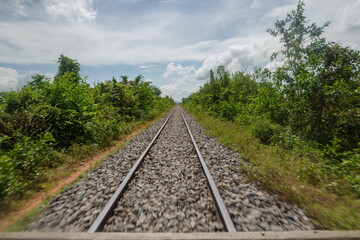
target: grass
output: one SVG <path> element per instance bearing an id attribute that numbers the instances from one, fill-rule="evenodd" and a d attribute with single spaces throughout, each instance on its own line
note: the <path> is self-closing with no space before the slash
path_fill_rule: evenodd
<path id="1" fill-rule="evenodd" d="M 73 172 L 75 167 L 110 148 L 108 147 L 114 146 L 119 141 L 126 138 L 131 133 L 135 132 L 143 127 L 160 119 L 165 115 L 166 111 L 165 111 L 151 120 L 138 122 L 131 125 L 128 131 L 122 134 L 110 144 L 105 147 L 98 147 L 90 145 L 86 146 L 74 146 L 71 153 L 64 156 L 64 163 L 60 166 L 56 168 L 48 170 L 45 174 L 45 181 L 41 184 L 41 188 L 46 191 L 57 185 L 59 181 L 66 178 Z M 136 136 L 145 130 L 145 128 L 138 132 L 133 136 L 120 144 L 119 146 L 89 168 L 85 172 L 81 174 L 72 182 L 64 187 L 57 193 L 51 196 L 48 196 L 41 204 L 24 215 L 13 224 L 3 230 L 5 232 L 13 232 L 25 230 L 29 223 L 31 223 L 44 209 L 48 202 L 73 185 L 85 176 L 87 172 L 94 170 L 97 166 L 103 162 L 108 156 L 113 154 L 125 146 Z M 3 205 L 1 208 L 4 215 L 7 213 L 20 209 L 26 204 L 29 199 L 36 197 L 38 192 L 33 190 L 26 193 L 26 194 L 6 204 L 7 210 Z"/>
<path id="2" fill-rule="evenodd" d="M 7 232 L 17 232 L 24 231 L 29 224 L 35 219 L 37 215 L 41 213 L 43 209 L 41 206 L 39 206 L 33 209 L 29 212 L 16 221 L 16 222 L 5 229 L 2 231 Z M 45 200 L 41 205 L 45 204 L 49 200 Z"/>
<path id="3" fill-rule="evenodd" d="M 346 189 L 342 190 L 340 185 L 338 194 L 327 190 L 326 186 L 316 186 L 312 185 L 307 181 L 299 178 L 299 170 L 311 163 L 307 157 L 299 154 L 299 149 L 287 150 L 275 145 L 262 145 L 259 140 L 252 135 L 249 129 L 237 125 L 233 122 L 219 120 L 206 114 L 199 112 L 193 112 L 185 106 L 185 108 L 207 130 L 206 134 L 215 138 L 224 145 L 238 152 L 249 166 L 239 170 L 247 176 L 248 180 L 257 184 L 259 188 L 276 195 L 281 200 L 291 203 L 296 204 L 304 210 L 311 219 L 316 228 L 320 229 L 339 230 L 356 230 L 360 229 L 360 200 L 350 194 L 346 194 Z"/>

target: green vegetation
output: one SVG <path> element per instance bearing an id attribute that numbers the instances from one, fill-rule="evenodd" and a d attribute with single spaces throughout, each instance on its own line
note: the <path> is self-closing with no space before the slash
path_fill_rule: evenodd
<path id="1" fill-rule="evenodd" d="M 333 229 L 360 229 L 360 205 L 359 201 L 360 193 L 360 53 L 338 43 L 328 42 L 321 35 L 328 23 L 320 27 L 308 23 L 304 15 L 304 3 L 300 0 L 296 9 L 290 12 L 284 20 L 277 20 L 274 29 L 267 30 L 271 35 L 278 37 L 283 46 L 280 52 L 273 54 L 272 59 L 280 57 L 283 64 L 272 73 L 267 69 L 255 68 L 252 74 L 242 71 L 231 74 L 222 66 L 217 67 L 216 76 L 211 69 L 209 81 L 199 91 L 182 100 L 184 107 L 196 115 L 209 130 L 211 135 L 218 136 L 219 140 L 240 152 L 251 166 L 243 170 L 251 180 L 259 183 L 265 189 L 278 194 L 282 199 L 299 204 L 315 219 L 318 227 Z"/>
<path id="2" fill-rule="evenodd" d="M 9 199 L 19 198 L 31 190 L 39 190 L 46 181 L 46 172 L 62 165 L 65 161 L 69 161 L 69 154 L 85 156 L 89 151 L 108 146 L 123 133 L 128 132 L 134 123 L 152 119 L 175 104 L 170 97 L 160 97 L 160 89 L 143 80 L 143 75 L 137 76 L 133 81 L 122 75 L 122 81 L 118 81 L 114 78 L 91 87 L 86 82 L 80 74 L 80 65 L 77 61 L 61 55 L 58 60 L 59 70 L 53 81 L 42 75 L 33 75 L 33 81 L 18 91 L 0 92 L 0 205 L 5 209 Z"/>
<path id="3" fill-rule="evenodd" d="M 34 221 L 39 214 L 42 213 L 49 201 L 55 197 L 60 195 L 60 194 L 68 189 L 78 182 L 81 179 L 85 177 L 88 172 L 92 171 L 100 164 L 107 159 L 107 157 L 113 154 L 120 149 L 125 146 L 134 138 L 139 134 L 145 130 L 145 129 L 139 131 L 131 137 L 121 143 L 116 149 L 109 153 L 99 161 L 89 168 L 83 173 L 79 175 L 76 179 L 69 184 L 65 186 L 58 192 L 52 196 L 49 196 L 36 207 L 27 213 L 22 216 L 12 224 L 4 229 L 2 230 L 5 232 L 16 232 L 25 231 L 29 224 Z M 153 120 L 151 121 L 155 121 L 159 119 L 165 115 L 166 114 L 161 114 Z"/>
<path id="4" fill-rule="evenodd" d="M 25 214 L 13 224 L 2 231 L 5 232 L 18 232 L 25 231 L 28 225 L 36 219 L 36 218 L 43 210 L 44 205 L 50 201 L 48 200 L 44 200 L 40 205 L 35 208 L 31 210 L 27 213 Z"/>

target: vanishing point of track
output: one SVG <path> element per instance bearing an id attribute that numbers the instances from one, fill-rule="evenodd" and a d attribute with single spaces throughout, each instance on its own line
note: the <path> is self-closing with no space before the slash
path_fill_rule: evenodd
<path id="1" fill-rule="evenodd" d="M 125 178 L 105 206 L 91 226 L 88 231 L 88 233 L 101 232 L 106 222 L 112 215 L 116 206 L 120 199 L 123 195 L 132 179 L 134 178 L 135 174 L 139 167 L 142 163 L 145 157 L 149 152 L 152 147 L 155 143 L 158 137 L 172 116 L 175 110 L 173 110 L 145 150 L 137 160 L 130 170 Z M 224 226 L 224 229 L 229 232 L 237 232 L 227 210 L 211 175 L 201 154 L 184 116 L 182 110 L 180 110 L 182 118 L 186 126 L 187 130 L 192 142 L 193 146 L 196 151 L 197 157 L 200 162 L 203 172 L 206 178 L 207 184 L 209 189 L 215 206 L 216 206 L 217 214 Z"/>

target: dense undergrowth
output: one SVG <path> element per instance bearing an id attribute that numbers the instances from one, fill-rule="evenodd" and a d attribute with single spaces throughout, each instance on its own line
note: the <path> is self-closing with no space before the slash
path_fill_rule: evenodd
<path id="1" fill-rule="evenodd" d="M 209 123 L 212 133 L 237 150 L 249 161 L 251 167 L 244 170 L 250 178 L 268 190 L 275 192 L 284 199 L 300 204 L 317 220 L 320 227 L 335 229 L 360 229 L 360 206 L 359 202 L 360 190 L 360 52 L 337 43 L 327 42 L 321 35 L 328 23 L 320 28 L 314 24 L 308 25 L 304 14 L 304 3 L 299 1 L 297 9 L 288 14 L 286 18 L 275 23 L 275 28 L 267 31 L 279 39 L 283 46 L 281 52 L 272 57 L 281 56 L 282 66 L 272 72 L 267 69 L 255 68 L 252 73 L 241 71 L 231 74 L 222 66 L 217 67 L 216 76 L 211 69 L 209 81 L 197 92 L 182 100 L 185 108 L 201 117 L 208 116 L 217 124 Z"/>
<path id="2" fill-rule="evenodd" d="M 33 75 L 33 81 L 29 83 L 20 90 L 0 93 L 0 205 L 5 208 L 10 200 L 19 198 L 28 192 L 41 189 L 42 183 L 46 182 L 47 172 L 61 165 L 70 158 L 78 159 L 78 155 L 85 156 L 96 149 L 108 146 L 123 133 L 128 132 L 135 123 L 148 120 L 153 118 L 174 105 L 174 101 L 168 97 L 160 97 L 161 91 L 149 82 L 144 81 L 141 75 L 130 81 L 125 75 L 120 82 L 114 78 L 97 84 L 93 87 L 86 83 L 86 79 L 80 76 L 80 64 L 76 61 L 62 55 L 58 59 L 59 67 L 58 74 L 51 80 L 42 75 Z"/>

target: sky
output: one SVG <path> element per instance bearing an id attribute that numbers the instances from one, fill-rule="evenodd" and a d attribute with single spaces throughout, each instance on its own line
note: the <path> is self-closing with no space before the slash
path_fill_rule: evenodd
<path id="1" fill-rule="evenodd" d="M 215 69 L 222 64 L 228 71 L 233 72 L 244 70 L 251 71 L 254 66 L 268 67 L 271 71 L 282 63 L 278 61 L 269 61 L 271 54 L 280 49 L 279 40 L 267 34 L 266 29 L 273 27 L 277 19 L 283 19 L 290 10 L 296 8 L 297 0 L 141 0 L 0 0 L 0 91 L 17 90 L 28 82 L 33 74 L 44 74 L 51 78 L 57 73 L 57 58 L 62 54 L 76 60 L 81 64 L 82 74 L 91 85 L 96 83 L 125 75 L 132 79 L 141 73 L 146 80 L 161 88 L 163 95 L 167 95 L 178 101 L 199 89 L 209 79 L 209 69 Z M 312 22 L 321 25 L 330 20 L 331 24 L 325 31 L 324 35 L 328 41 L 340 42 L 344 45 L 360 50 L 360 0 L 305 0 L 305 15 Z"/>

